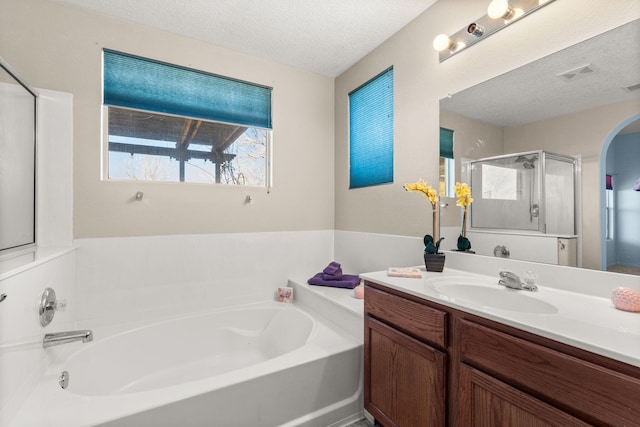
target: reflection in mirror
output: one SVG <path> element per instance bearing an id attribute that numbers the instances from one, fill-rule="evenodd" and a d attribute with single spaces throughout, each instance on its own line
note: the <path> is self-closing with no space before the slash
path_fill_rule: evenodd
<path id="1" fill-rule="evenodd" d="M 473 250 L 480 254 L 492 256 L 497 245 L 507 247 L 510 258 L 632 273 L 640 269 L 640 197 L 633 198 L 631 186 L 626 184 L 605 200 L 605 174 L 626 182 L 640 178 L 640 125 L 640 57 L 637 53 L 637 41 L 640 36 L 640 21 L 636 20 L 485 82 L 464 90 L 440 101 L 440 126 L 454 131 L 455 180 L 470 182 L 469 161 L 540 150 L 579 158 L 576 197 L 576 234 L 582 237 L 576 241 L 576 262 L 567 261 L 561 250 L 574 243 L 555 238 L 552 242 L 545 242 L 540 231 L 503 231 L 494 235 L 490 242 L 485 242 L 488 233 L 471 224 L 470 238 Z M 460 211 L 450 204 L 441 210 L 441 234 L 454 242 L 460 231 Z M 474 197 L 481 195 L 483 190 L 473 186 Z M 636 179 L 631 178 L 630 168 L 635 168 Z M 606 236 L 606 218 L 611 232 Z M 635 166 L 625 164 L 619 159 L 624 159 Z M 635 121 L 636 125 L 624 126 Z"/>
<path id="2" fill-rule="evenodd" d="M 495 230 L 526 230 L 555 235 L 564 235 L 571 238 L 575 237 L 574 198 L 576 159 L 569 156 L 561 156 L 542 151 L 531 152 L 500 156 L 470 162 L 471 172 L 470 185 L 476 189 L 471 214 L 471 227 Z"/>
<path id="3" fill-rule="evenodd" d="M 0 57 L 0 252 L 8 249 L 24 247 L 35 243 L 35 183 L 36 93 L 20 80 L 6 63 Z"/>

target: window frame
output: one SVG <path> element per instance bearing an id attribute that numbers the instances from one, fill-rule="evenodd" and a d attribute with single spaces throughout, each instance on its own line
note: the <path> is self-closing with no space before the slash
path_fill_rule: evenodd
<path id="1" fill-rule="evenodd" d="M 170 121 L 174 118 L 185 121 L 185 131 L 193 121 L 229 132 L 235 126 L 237 136 L 224 145 L 217 145 L 221 140 L 218 133 L 211 133 L 207 141 L 189 141 L 185 147 L 179 148 L 180 140 L 173 131 L 170 138 L 159 128 L 157 136 L 151 128 L 145 129 L 152 133 L 152 137 L 135 135 L 135 127 L 125 127 L 130 134 L 120 134 L 117 139 L 140 140 L 140 151 L 130 152 L 139 155 L 159 156 L 166 160 L 178 160 L 178 172 L 172 165 L 171 173 L 173 179 L 163 180 L 141 179 L 146 182 L 174 182 L 232 185 L 247 185 L 270 189 L 272 185 L 273 106 L 272 87 L 207 72 L 149 58 L 103 48 L 102 79 L 102 142 L 100 174 L 103 181 L 132 181 L 139 178 L 110 177 L 110 153 L 126 152 L 121 145 L 118 150 L 111 150 L 110 131 L 110 108 L 120 109 L 121 114 L 131 114 L 150 113 L 154 119 Z M 239 178 L 233 182 L 223 182 L 219 172 L 229 160 L 225 160 L 228 154 L 218 154 L 240 140 L 251 129 L 255 129 L 264 145 L 264 151 L 260 150 L 260 164 L 264 159 L 264 166 L 255 165 L 260 177 L 257 184 L 249 184 Z M 186 166 L 191 158 L 198 162 L 209 160 L 215 165 L 215 173 L 209 172 L 216 182 L 198 181 L 189 181 Z M 144 144 L 145 138 L 151 141 L 159 141 L 157 153 L 153 152 L 156 144 Z M 160 77 L 154 80 L 144 75 L 147 66 L 151 68 L 150 75 Z M 156 83 L 161 88 L 151 95 L 146 95 L 145 88 L 152 92 Z M 175 100 L 175 91 L 185 94 L 184 99 Z M 196 149 L 203 144 L 210 145 L 210 151 Z M 221 114 L 236 121 L 216 120 Z M 179 156 L 171 155 L 187 149 L 193 156 L 183 153 Z M 130 96 L 125 91 L 130 87 L 135 96 Z M 150 109 L 137 107 L 148 102 Z M 194 105 L 193 114 L 189 114 L 190 105 Z M 173 114 L 173 107 L 177 109 L 181 114 Z M 141 98 L 136 98 L 134 93 L 142 93 Z M 127 65 L 131 65 L 131 74 L 128 73 Z M 246 175 L 239 170 L 238 177 Z M 167 99 L 167 105 L 162 104 L 163 99 Z M 191 143 L 195 149 L 188 150 Z M 212 106 L 209 118 L 207 111 Z M 200 151 L 209 154 L 200 156 Z M 167 148 L 161 147 L 163 140 Z M 227 106 L 233 110 L 226 111 Z M 207 86 L 210 81 L 213 87 Z"/>
<path id="2" fill-rule="evenodd" d="M 394 183 L 395 175 L 395 155 L 395 94 L 394 67 L 391 66 L 348 93 L 348 168 L 349 190 Z M 391 85 L 391 91 L 380 90 L 382 98 L 374 98 L 364 97 L 371 100 L 363 105 L 363 109 L 356 111 L 360 114 L 354 115 L 356 101 L 360 109 L 360 95 L 368 93 L 377 97 L 378 86 L 373 86 L 379 84 L 383 86 L 387 82 L 387 90 Z M 363 136 L 361 132 L 369 133 L 374 121 L 382 116 L 384 126 L 384 134 L 377 132 L 374 139 L 370 133 L 368 139 Z M 356 120 L 360 120 L 365 107 L 369 113 L 376 114 L 369 114 L 366 122 L 359 122 L 355 125 Z M 384 164 L 377 160 L 381 158 L 384 160 Z M 384 114 L 388 115 L 385 121 Z M 357 138 L 353 137 L 358 132 Z M 358 98 L 353 97 L 358 94 Z M 376 154 L 370 150 L 375 150 Z"/>

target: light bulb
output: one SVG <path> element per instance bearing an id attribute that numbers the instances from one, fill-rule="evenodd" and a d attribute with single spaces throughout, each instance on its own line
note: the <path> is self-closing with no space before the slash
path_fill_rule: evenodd
<path id="1" fill-rule="evenodd" d="M 509 8 L 508 0 L 492 0 L 488 7 L 487 13 L 490 18 L 495 19 L 503 18 L 505 19 L 509 18 L 512 13 L 513 13 L 513 9 Z"/>
<path id="2" fill-rule="evenodd" d="M 440 34 L 434 38 L 433 45 L 434 49 L 438 51 L 442 51 L 446 49 L 451 49 L 455 46 L 454 44 L 449 38 L 446 34 Z"/>

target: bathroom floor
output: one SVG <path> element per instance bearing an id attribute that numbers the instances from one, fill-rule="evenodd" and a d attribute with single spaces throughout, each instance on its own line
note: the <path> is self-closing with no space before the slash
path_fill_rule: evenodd
<path id="1" fill-rule="evenodd" d="M 614 265 L 607 268 L 608 271 L 626 274 L 636 275 L 640 275 L 640 268 L 638 267 L 629 266 L 623 265 Z"/>

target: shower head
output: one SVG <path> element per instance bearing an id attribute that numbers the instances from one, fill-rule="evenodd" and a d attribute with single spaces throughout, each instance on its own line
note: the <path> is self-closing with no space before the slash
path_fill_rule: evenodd
<path id="1" fill-rule="evenodd" d="M 515 162 L 518 163 L 523 163 L 523 167 L 526 169 L 532 169 L 536 168 L 534 163 L 537 159 L 538 158 L 534 155 L 528 158 L 526 156 L 520 155 L 516 158 Z"/>

